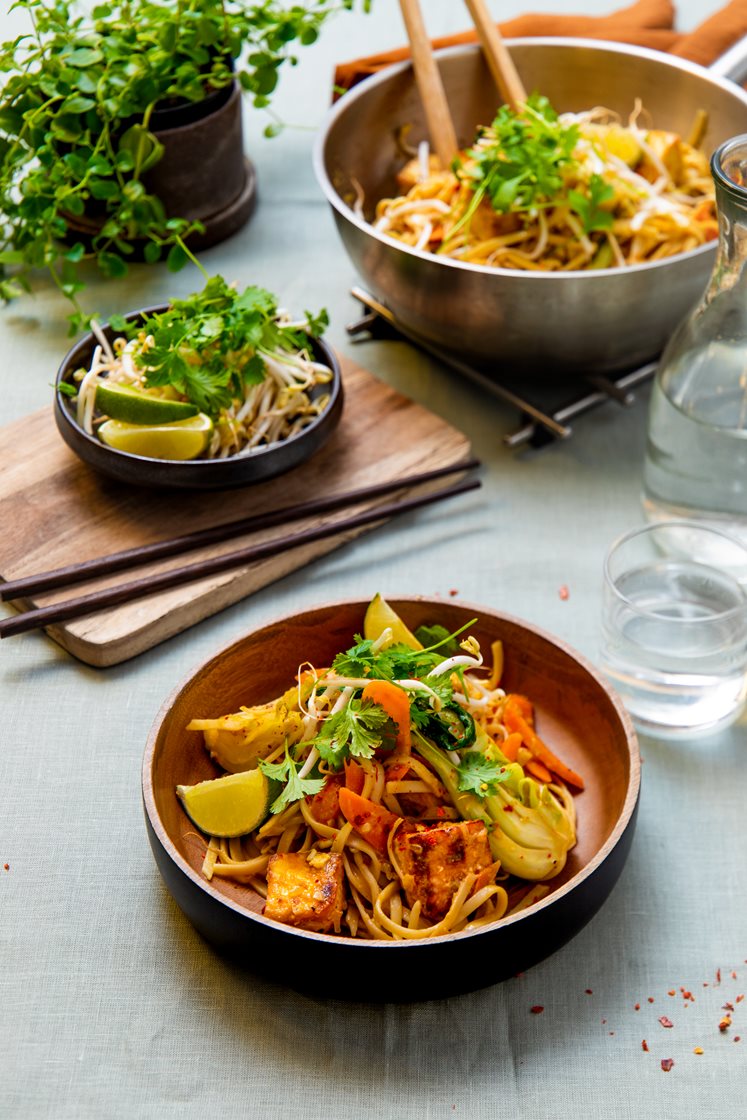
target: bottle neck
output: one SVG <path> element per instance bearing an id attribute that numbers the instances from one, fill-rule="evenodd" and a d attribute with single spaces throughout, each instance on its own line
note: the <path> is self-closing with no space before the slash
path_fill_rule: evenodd
<path id="1" fill-rule="evenodd" d="M 711 297 L 719 290 L 747 283 L 747 220 L 747 188 L 743 185 L 747 179 L 747 137 L 741 137 L 724 145 L 714 155 L 712 162 L 716 204 L 719 226 L 719 245 L 716 265 L 709 286 L 707 299 Z"/>

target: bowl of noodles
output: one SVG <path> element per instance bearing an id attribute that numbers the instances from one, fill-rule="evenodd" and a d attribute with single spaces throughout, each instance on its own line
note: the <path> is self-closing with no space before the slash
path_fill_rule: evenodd
<path id="1" fill-rule="evenodd" d="M 736 84 L 681 59 L 621 44 L 569 39 L 519 39 L 507 42 L 530 99 L 522 114 L 511 113 L 500 100 L 478 46 L 455 47 L 436 53 L 460 149 L 452 167 L 441 168 L 428 147 L 426 125 L 410 63 L 389 67 L 347 92 L 331 112 L 315 148 L 315 174 L 330 203 L 342 242 L 369 291 L 389 308 L 406 332 L 501 373 L 524 372 L 549 376 L 632 369 L 658 356 L 677 323 L 701 295 L 714 264 L 718 230 L 708 158 L 720 143 L 747 128 L 747 94 Z"/>
<path id="2" fill-rule="evenodd" d="M 621 872 L 633 837 L 641 766 L 635 732 L 618 698 L 591 665 L 562 643 L 532 625 L 484 607 L 419 597 L 386 602 L 378 595 L 371 602 L 351 601 L 315 607 L 261 627 L 207 661 L 169 696 L 155 722 L 144 755 L 142 785 L 148 837 L 162 878 L 185 915 L 210 944 L 249 969 L 331 997 L 370 1001 L 436 998 L 498 982 L 550 955 L 579 931 L 605 901 Z M 365 984 L 351 986 L 352 965 Z"/>
<path id="3" fill-rule="evenodd" d="M 319 336 L 326 323 L 326 315 L 295 317 L 278 306 L 276 296 L 257 286 L 240 291 L 213 276 L 202 291 L 167 305 L 145 308 L 97 325 L 66 354 L 57 373 L 54 412 L 59 432 L 69 447 L 95 470 L 128 484 L 169 489 L 228 489 L 262 482 L 301 464 L 322 447 L 338 425 L 344 403 L 341 370 L 335 353 Z"/>

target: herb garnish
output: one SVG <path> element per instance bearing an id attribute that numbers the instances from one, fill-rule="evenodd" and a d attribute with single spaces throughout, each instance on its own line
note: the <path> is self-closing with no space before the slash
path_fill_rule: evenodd
<path id="1" fill-rule="evenodd" d="M 317 737 L 313 742 L 321 758 L 335 769 L 339 769 L 346 758 L 371 758 L 376 749 L 383 746 L 393 750 L 397 731 L 383 708 L 369 700 L 351 699 L 347 706 L 325 720 Z"/>
<path id="2" fill-rule="evenodd" d="M 510 772 L 505 763 L 494 762 L 480 751 L 471 751 L 464 754 L 457 768 L 458 776 L 458 790 L 463 791 L 469 791 L 481 798 L 487 797 L 494 793 L 497 786 L 508 780 Z"/>
<path id="3" fill-rule="evenodd" d="M 574 153 L 581 132 L 577 124 L 564 124 L 546 97 L 534 93 L 529 97 L 519 113 L 504 105 L 499 110 L 491 126 L 478 136 L 482 143 L 466 152 L 473 165 L 466 167 L 456 160 L 454 170 L 475 192 L 465 212 L 450 232 L 450 237 L 469 222 L 483 199 L 488 198 L 497 212 L 526 212 L 564 201 L 581 219 L 585 233 L 610 228 L 613 218 L 600 204 L 614 197 L 614 190 L 598 173 L 590 176 L 588 196 L 577 190 L 564 191 L 568 172 L 578 168 L 579 162 Z"/>
<path id="4" fill-rule="evenodd" d="M 299 763 L 293 758 L 286 743 L 284 760 L 276 763 L 269 763 L 261 759 L 258 764 L 260 770 L 269 778 L 276 781 L 286 783 L 283 790 L 271 805 L 270 810 L 272 814 L 277 814 L 294 802 L 306 796 L 313 795 L 321 791 L 327 781 L 325 776 L 299 777 Z"/>
<path id="5" fill-rule="evenodd" d="M 134 324 L 114 315 L 110 321 L 114 329 L 133 337 L 152 336 L 153 344 L 135 351 L 133 358 L 136 366 L 143 371 L 146 387 L 171 386 L 199 407 L 201 411 L 215 417 L 235 399 L 243 399 L 245 386 L 262 381 L 265 375 L 264 351 L 300 351 L 308 346 L 308 336 L 303 329 L 284 327 L 277 319 L 277 300 L 272 294 L 259 287 L 247 287 L 241 292 L 229 286 L 221 275 L 208 278 L 203 290 L 172 302 L 167 310 L 147 316 Z M 309 317 L 309 328 L 316 334 L 322 331 L 327 322 L 326 312 Z"/>

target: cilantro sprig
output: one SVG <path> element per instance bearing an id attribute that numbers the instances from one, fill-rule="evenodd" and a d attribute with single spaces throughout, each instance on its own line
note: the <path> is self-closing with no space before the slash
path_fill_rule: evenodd
<path id="1" fill-rule="evenodd" d="M 317 775 L 301 778 L 299 772 L 302 764 L 295 760 L 287 744 L 285 750 L 285 758 L 279 762 L 273 764 L 260 759 L 258 767 L 269 779 L 285 784 L 280 794 L 273 802 L 269 809 L 272 814 L 278 814 L 291 804 L 309 795 L 314 795 L 322 790 L 326 781 L 326 777 Z"/>
<path id="2" fill-rule="evenodd" d="M 117 316 L 111 318 L 112 326 L 132 338 L 144 334 L 153 338 L 153 345 L 135 351 L 134 362 L 144 372 L 144 381 L 147 387 L 171 387 L 214 418 L 235 399 L 243 397 L 246 386 L 261 382 L 266 374 L 263 353 L 271 351 L 299 351 L 309 345 L 305 330 L 283 326 L 277 319 L 278 307 L 276 297 L 263 288 L 251 286 L 239 291 L 230 286 L 221 275 L 208 277 L 203 289 L 182 299 L 173 300 L 167 310 L 148 315 L 134 323 Z M 310 318 L 314 331 L 321 333 L 327 323 L 326 312 Z"/>
<path id="3" fill-rule="evenodd" d="M 614 196 L 614 188 L 598 174 L 593 174 L 589 180 L 587 196 L 574 189 L 568 191 L 568 201 L 572 208 L 580 217 L 585 232 L 602 231 L 611 227 L 614 221 L 612 213 L 602 208 L 602 204 L 611 200 Z"/>
<path id="4" fill-rule="evenodd" d="M 587 192 L 566 188 L 568 175 L 580 167 L 575 151 L 580 135 L 579 125 L 562 122 L 547 98 L 534 93 L 527 100 L 519 114 L 507 106 L 500 108 L 490 128 L 482 133 L 482 143 L 466 152 L 471 162 L 466 168 L 457 160 L 453 170 L 472 188 L 473 196 L 466 210 L 451 232 L 450 236 L 469 223 L 483 199 L 488 198 L 496 212 L 526 212 L 564 201 L 580 217 L 585 233 L 604 230 L 612 226 L 613 216 L 601 206 L 614 196 L 614 189 L 598 173 L 590 176 Z"/>
<path id="5" fill-rule="evenodd" d="M 325 720 L 319 733 L 313 743 L 322 759 L 334 769 L 339 770 L 346 758 L 371 758 L 377 748 L 393 749 L 396 735 L 392 722 L 382 707 L 369 700 L 351 699 L 345 707 Z"/>
<path id="6" fill-rule="evenodd" d="M 480 751 L 471 751 L 464 753 L 457 768 L 458 775 L 458 787 L 460 791 L 471 792 L 483 799 L 496 792 L 496 787 L 506 781 L 510 775 L 509 771 L 505 764 L 493 761 Z"/>

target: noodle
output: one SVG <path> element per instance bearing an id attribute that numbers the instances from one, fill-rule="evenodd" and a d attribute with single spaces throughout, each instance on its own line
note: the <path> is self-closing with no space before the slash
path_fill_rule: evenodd
<path id="1" fill-rule="evenodd" d="M 277 702 L 241 710 L 246 733 L 269 744 L 258 768 L 274 778 L 285 767 L 300 793 L 286 789 L 263 824 L 239 839 L 208 839 L 203 875 L 261 887 L 268 916 L 313 930 L 380 940 L 421 940 L 475 928 L 526 908 L 549 891 L 544 882 L 558 874 L 576 838 L 574 799 L 565 782 L 584 783 L 545 747 L 535 734 L 530 701 L 502 690 L 503 647 L 493 642 L 493 668 L 485 667 L 475 639 L 462 641 L 462 653 L 447 658 L 426 648 L 422 653 L 370 642 L 371 673 L 403 667 L 401 679 L 349 675 L 336 658 L 332 669 L 299 668 L 299 684 Z M 246 770 L 246 755 L 234 737 L 220 739 L 220 727 L 236 728 L 237 716 L 193 720 L 190 728 L 202 731 L 215 758 L 228 770 L 236 770 L 226 752 L 236 752 Z M 522 752 L 532 761 L 538 752 L 551 766 L 552 781 L 542 786 L 502 751 L 518 719 L 525 728 Z M 283 758 L 270 727 L 272 720 L 288 720 L 290 696 L 299 712 L 313 717 L 303 739 L 285 743 Z M 387 704 L 406 694 L 412 726 L 403 728 Z M 359 737 L 354 755 L 343 740 L 351 728 Z M 366 689 L 374 684 L 376 701 L 366 700 Z M 395 750 L 387 734 L 396 734 Z"/>
<path id="2" fill-rule="evenodd" d="M 494 125 L 481 131 L 472 149 L 463 155 L 454 170 L 438 169 L 433 160 L 424 164 L 422 155 L 405 166 L 397 180 L 404 193 L 378 201 L 371 224 L 378 232 L 416 249 L 458 261 L 492 268 L 531 271 L 567 271 L 636 265 L 686 252 L 718 237 L 713 186 L 706 157 L 676 134 L 639 128 L 640 104 L 623 128 L 608 111 L 600 109 L 557 117 L 559 126 L 577 137 L 572 153 L 561 164 L 560 188 L 552 195 L 537 194 L 530 203 L 495 204 L 486 190 L 481 162 L 488 155 L 496 162 L 505 158 Z M 594 210 L 594 183 L 604 199 Z M 691 135 L 697 140 L 703 135 L 702 119 Z M 588 216 L 586 225 L 581 219 L 577 207 Z"/>

